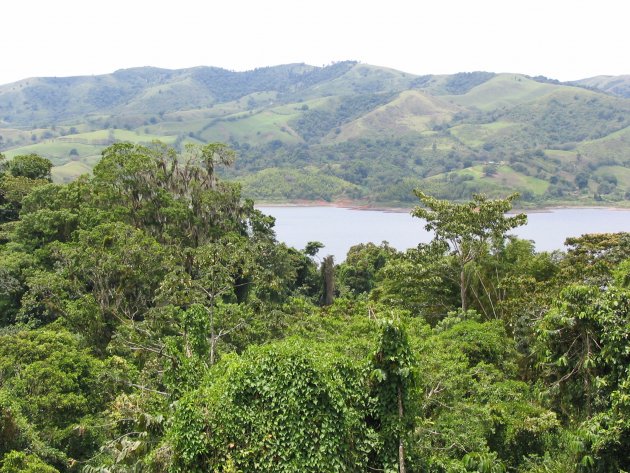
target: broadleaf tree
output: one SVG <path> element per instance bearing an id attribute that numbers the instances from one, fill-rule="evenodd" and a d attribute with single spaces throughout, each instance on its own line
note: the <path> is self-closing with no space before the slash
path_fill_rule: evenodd
<path id="1" fill-rule="evenodd" d="M 466 272 L 468 264 L 477 260 L 478 258 L 503 242 L 508 231 L 526 223 L 527 219 L 526 214 L 506 215 L 512 208 L 512 202 L 520 196 L 516 193 L 512 194 L 504 199 L 488 199 L 485 195 L 476 194 L 470 201 L 463 203 L 450 202 L 432 197 L 419 190 L 414 190 L 415 194 L 421 202 L 421 206 L 414 208 L 411 215 L 426 220 L 425 229 L 434 232 L 434 240 L 447 242 L 457 260 L 460 276 L 459 280 L 461 307 L 464 311 L 468 308 L 467 293 L 469 282 L 469 277 Z"/>

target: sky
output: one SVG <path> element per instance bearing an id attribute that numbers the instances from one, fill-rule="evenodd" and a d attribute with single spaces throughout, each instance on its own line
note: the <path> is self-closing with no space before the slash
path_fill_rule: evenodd
<path id="1" fill-rule="evenodd" d="M 64 76 L 106 74 L 122 68 L 152 66 L 172 69 L 205 65 L 240 70 L 290 63 L 304 63 L 320 66 L 343 60 L 355 60 L 369 64 L 388 67 L 415 74 L 441 74 L 473 71 L 510 72 L 545 76 L 564 81 L 602 75 L 630 74 L 630 1 L 626 0 L 324 0 L 106 0 L 2 0 L 0 84 L 37 76 Z"/>

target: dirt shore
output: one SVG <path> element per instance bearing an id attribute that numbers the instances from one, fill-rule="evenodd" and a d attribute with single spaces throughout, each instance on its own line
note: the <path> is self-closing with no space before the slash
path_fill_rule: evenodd
<path id="1" fill-rule="evenodd" d="M 332 202 L 321 200 L 316 201 L 301 201 L 279 202 L 257 202 L 255 207 L 328 207 L 343 208 L 355 210 L 362 210 L 401 213 L 408 213 L 412 211 L 414 207 L 401 207 L 359 202 L 355 201 L 336 201 Z M 524 213 L 537 213 L 552 212 L 556 210 L 573 209 L 597 209 L 613 211 L 630 211 L 630 206 L 626 207 L 601 205 L 552 205 L 543 207 L 521 208 L 512 209 L 511 213 L 523 212 Z"/>

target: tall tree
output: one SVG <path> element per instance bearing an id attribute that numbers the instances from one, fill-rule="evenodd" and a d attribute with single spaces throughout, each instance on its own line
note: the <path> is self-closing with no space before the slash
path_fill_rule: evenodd
<path id="1" fill-rule="evenodd" d="M 334 271 L 334 257 L 330 255 L 323 259 L 321 267 L 321 271 L 323 283 L 323 287 L 322 304 L 326 306 L 333 304 L 335 290 Z"/>
<path id="2" fill-rule="evenodd" d="M 115 212 L 123 220 L 146 231 L 161 241 L 189 247 L 197 247 L 230 231 L 245 232 L 244 222 L 248 210 L 254 211 L 241 203 L 239 186 L 219 181 L 216 175 L 216 166 L 231 164 L 234 154 L 223 145 L 211 144 L 200 147 L 188 147 L 186 153 L 180 156 L 174 149 L 164 146 L 145 147 L 128 143 L 119 143 L 104 149 L 102 159 L 94 169 L 94 183 L 97 193 L 96 203 Z"/>
<path id="3" fill-rule="evenodd" d="M 490 250 L 492 246 L 496 248 L 503 242 L 508 231 L 526 223 L 527 219 L 526 214 L 519 214 L 512 216 L 505 215 L 512 207 L 512 202 L 519 196 L 516 192 L 504 199 L 490 200 L 485 196 L 476 194 L 471 201 L 463 203 L 456 203 L 434 198 L 419 190 L 414 190 L 415 195 L 420 199 L 421 205 L 412 211 L 412 216 L 426 220 L 425 230 L 434 232 L 434 240 L 443 241 L 449 244 L 457 260 L 460 276 L 459 284 L 460 290 L 461 307 L 464 311 L 468 309 L 467 294 L 469 280 L 466 271 L 468 265 Z"/>
<path id="4" fill-rule="evenodd" d="M 375 393 L 377 398 L 381 428 L 381 433 L 384 444 L 384 463 L 389 466 L 393 463 L 397 463 L 399 473 L 406 473 L 405 438 L 410 430 L 409 420 L 414 416 L 407 412 L 410 388 L 414 381 L 412 368 L 414 364 L 413 356 L 405 329 L 398 318 L 382 321 L 378 345 L 373 357 L 373 373 Z M 397 462 L 393 461 L 397 456 Z M 394 450 L 398 455 L 393 454 Z"/>

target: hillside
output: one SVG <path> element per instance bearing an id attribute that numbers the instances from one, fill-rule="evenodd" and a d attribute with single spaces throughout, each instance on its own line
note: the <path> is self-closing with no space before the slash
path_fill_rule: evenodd
<path id="1" fill-rule="evenodd" d="M 93 168 L 105 146 L 120 141 L 148 144 L 158 139 L 180 149 L 185 143 L 226 142 L 239 153 L 235 167 L 224 173 L 227 178 L 241 181 L 245 195 L 272 201 L 305 200 L 359 200 L 370 203 L 407 204 L 415 200 L 410 190 L 419 186 L 443 198 L 466 198 L 476 191 L 496 196 L 519 190 L 526 205 L 614 203 L 621 206 L 630 201 L 629 173 L 630 167 L 630 105 L 628 76 L 602 76 L 569 83 L 517 74 L 482 72 L 421 76 L 347 60 L 324 67 L 294 64 L 237 72 L 211 67 L 170 70 L 146 67 L 116 71 L 110 75 L 60 78 L 32 78 L 0 86 L 0 150 L 9 158 L 19 154 L 38 153 L 52 160 L 54 179 L 65 182 Z"/>
<path id="2" fill-rule="evenodd" d="M 573 82 L 577 85 L 591 88 L 599 90 L 618 96 L 625 98 L 630 98 L 630 75 L 614 76 L 610 76 L 602 75 Z"/>

